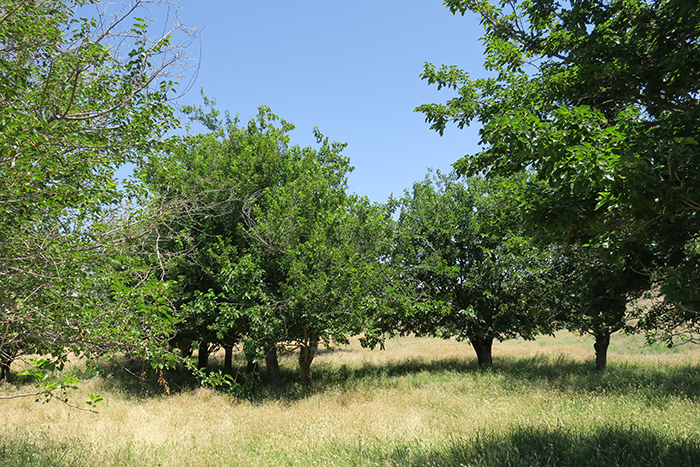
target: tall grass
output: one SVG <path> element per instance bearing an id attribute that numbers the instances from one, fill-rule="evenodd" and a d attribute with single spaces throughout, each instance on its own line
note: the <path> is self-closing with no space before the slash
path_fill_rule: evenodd
<path id="1" fill-rule="evenodd" d="M 253 466 L 276 465 L 303 466 L 522 466 L 541 465 L 564 466 L 700 466 L 700 351 L 689 346 L 674 353 L 644 346 L 633 338 L 617 336 L 607 372 L 595 372 L 590 349 L 592 343 L 567 333 L 533 342 L 512 341 L 494 348 L 495 368 L 479 371 L 469 346 L 451 341 L 408 338 L 389 342 L 385 352 L 363 350 L 356 344 L 332 352 L 322 351 L 313 365 L 315 383 L 310 389 L 297 384 L 294 355 L 281 358 L 285 382 L 280 388 L 258 387 L 244 399 L 199 387 L 191 379 L 171 376 L 172 396 L 166 396 L 153 380 L 144 385 L 117 366 L 104 365 L 99 373 L 77 369 L 87 379 L 73 399 L 86 401 L 88 391 L 106 396 L 98 414 L 79 412 L 53 402 L 44 406 L 24 398 L 0 403 L 0 466 Z M 7 393 L 23 391 L 21 384 L 1 388 Z"/>

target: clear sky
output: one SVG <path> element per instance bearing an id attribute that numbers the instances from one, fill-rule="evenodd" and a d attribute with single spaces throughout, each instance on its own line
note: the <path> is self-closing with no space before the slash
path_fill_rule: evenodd
<path id="1" fill-rule="evenodd" d="M 199 57 L 199 73 L 193 88 L 180 102 L 201 105 L 199 89 L 217 100 L 217 108 L 239 115 L 245 121 L 255 114 L 258 105 L 269 105 L 275 114 L 296 125 L 290 142 L 304 146 L 315 144 L 312 131 L 315 125 L 332 140 L 349 143 L 345 152 L 355 169 L 349 178 L 350 190 L 380 203 L 392 193 L 399 195 L 415 181 L 423 179 L 429 166 L 448 172 L 451 164 L 464 155 L 478 150 L 477 128 L 449 128 L 442 137 L 430 130 L 422 114 L 412 112 L 419 104 L 444 101 L 451 96 L 450 91 L 439 91 L 419 78 L 425 62 L 460 66 L 476 76 L 482 75 L 482 29 L 474 16 L 454 16 L 437 0 L 356 0 L 352 2 L 331 0 L 181 0 L 179 16 L 186 25 L 200 29 L 200 43 L 190 48 L 190 55 Z"/>

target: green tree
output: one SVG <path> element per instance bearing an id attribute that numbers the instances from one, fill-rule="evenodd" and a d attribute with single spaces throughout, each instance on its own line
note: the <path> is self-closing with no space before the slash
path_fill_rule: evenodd
<path id="1" fill-rule="evenodd" d="M 636 242 L 639 235 L 647 236 L 648 248 L 658 256 L 657 266 L 647 263 L 647 272 L 663 279 L 660 287 L 667 309 L 674 308 L 684 327 L 698 323 L 694 291 L 698 285 L 697 264 L 692 252 L 699 231 L 700 183 L 699 121 L 700 51 L 700 6 L 683 0 L 657 1 L 632 0 L 552 2 L 543 0 L 503 1 L 496 5 L 484 0 L 448 0 L 444 3 L 454 13 L 476 12 L 484 26 L 485 66 L 491 76 L 474 80 L 460 68 L 426 66 L 422 77 L 435 85 L 456 90 L 459 94 L 445 103 L 419 106 L 434 130 L 442 132 L 450 121 L 460 127 L 478 120 L 483 150 L 454 164 L 459 173 L 503 176 L 531 169 L 546 184 L 536 202 L 522 206 L 530 219 L 550 236 L 567 241 L 591 243 L 625 253 L 627 241 Z M 646 326 L 656 326 L 649 315 Z"/>
<path id="2" fill-rule="evenodd" d="M 278 119 L 267 107 L 260 107 L 257 117 L 243 126 L 227 113 L 222 116 L 214 107 L 216 101 L 203 97 L 207 108 L 195 107 L 183 108 L 193 123 L 203 125 L 207 131 L 174 138 L 169 150 L 153 156 L 138 168 L 139 176 L 149 188 L 144 203 L 163 204 L 173 207 L 169 220 L 160 230 L 160 251 L 175 258 L 169 264 L 166 277 L 177 284 L 178 296 L 176 301 L 178 329 L 174 342 L 188 352 L 192 343 L 198 346 L 198 367 L 206 368 L 210 352 L 221 345 L 226 351 L 224 371 L 230 373 L 233 347 L 247 340 L 246 351 L 251 362 L 255 360 L 258 350 L 249 343 L 251 320 L 262 308 L 271 306 L 265 279 L 266 274 L 258 259 L 252 255 L 251 237 L 247 230 L 251 222 L 250 209 L 267 187 L 280 187 L 289 175 L 288 134 L 294 126 Z"/>
<path id="3" fill-rule="evenodd" d="M 596 370 L 603 371 L 607 364 L 607 352 L 612 333 L 622 330 L 629 330 L 632 322 L 638 319 L 630 303 L 642 296 L 649 287 L 650 276 L 640 272 L 641 265 L 636 262 L 640 255 L 633 255 L 624 259 L 616 258 L 601 259 L 601 252 L 594 247 L 568 246 L 559 248 L 565 259 L 561 264 L 560 289 L 552 291 L 558 297 L 557 318 L 562 326 L 574 332 L 591 335 L 595 339 L 594 343 Z"/>
<path id="4" fill-rule="evenodd" d="M 391 307 L 395 296 L 393 269 L 380 261 L 388 252 L 392 221 L 385 206 L 370 203 L 365 199 L 345 194 L 345 173 L 348 161 L 325 143 L 316 158 L 311 159 L 294 182 L 265 194 L 260 209 L 256 211 L 256 225 L 254 229 L 261 255 L 269 266 L 268 274 L 275 279 L 269 283 L 277 299 L 273 314 L 266 322 L 278 324 L 276 333 L 287 347 L 298 348 L 302 383 L 312 383 L 311 366 L 319 343 L 331 346 L 337 343 L 347 343 L 350 336 L 364 334 L 363 343 L 373 346 L 382 340 L 377 321 L 387 307 Z"/>
<path id="5" fill-rule="evenodd" d="M 557 256 L 550 251 L 538 248 L 523 235 L 521 219 L 507 195 L 520 185 L 514 180 L 485 181 L 475 178 L 462 183 L 455 174 L 446 175 L 439 173 L 416 184 L 397 203 L 399 214 L 394 258 L 413 282 L 415 290 L 430 302 L 437 302 L 437 306 L 420 306 L 403 321 L 407 331 L 422 334 L 433 333 L 446 337 L 456 336 L 460 340 L 468 339 L 476 352 L 480 366 L 492 365 L 492 341 L 516 337 L 533 338 L 537 333 L 553 331 L 555 303 L 548 298 L 557 287 Z"/>
<path id="6" fill-rule="evenodd" d="M 329 141 L 316 131 L 319 148 L 290 146 L 288 134 L 294 127 L 264 108 L 246 125 L 213 109 L 214 102 L 204 98 L 210 109 L 187 108 L 195 123 L 203 124 L 209 132 L 185 136 L 175 150 L 153 157 L 140 171 L 151 192 L 171 205 L 181 206 L 166 229 L 164 251 L 186 252 L 168 272 L 181 288 L 178 310 L 180 335 L 200 343 L 200 358 L 212 343 L 230 347 L 241 342 L 250 362 L 265 358 L 270 380 L 278 383 L 277 346 L 299 349 L 302 380 L 311 384 L 310 366 L 319 343 L 346 342 L 349 335 L 358 334 L 370 328 L 369 313 L 377 309 L 385 275 L 377 261 L 390 233 L 391 221 L 385 208 L 346 194 L 349 160 L 340 154 L 346 145 Z M 377 334 L 370 334 L 366 342 L 377 342 Z"/>
<path id="7" fill-rule="evenodd" d="M 119 350 L 137 351 L 142 354 L 154 350 L 168 329 L 166 287 L 152 269 L 138 259 L 149 225 L 144 216 L 157 223 L 156 211 L 128 204 L 113 175 L 124 162 L 133 162 L 159 147 L 162 134 L 177 124 L 171 105 L 175 84 L 169 74 L 183 65 L 182 45 L 173 44 L 169 35 L 150 39 L 145 19 L 132 16 L 147 2 L 137 2 L 113 16 L 105 14 L 96 1 L 7 0 L 0 7 L 0 238 L 0 334 L 0 352 L 7 344 L 64 359 L 68 350 L 92 355 Z M 182 25 L 175 25 L 176 30 L 188 32 Z"/>

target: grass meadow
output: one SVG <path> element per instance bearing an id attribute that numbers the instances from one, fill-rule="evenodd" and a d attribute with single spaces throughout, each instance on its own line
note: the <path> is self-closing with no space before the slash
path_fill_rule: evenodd
<path id="1" fill-rule="evenodd" d="M 299 386 L 295 355 L 284 355 L 280 361 L 285 381 L 278 389 L 259 384 L 244 398 L 201 387 L 179 375 L 169 375 L 170 396 L 151 377 L 142 384 L 122 366 L 110 361 L 96 368 L 87 368 L 78 361 L 69 370 L 85 381 L 70 397 L 76 404 L 89 399 L 87 393 L 98 393 L 106 399 L 98 405 L 99 414 L 77 411 L 55 401 L 43 405 L 29 398 L 0 401 L 0 466 L 525 466 L 700 466 L 700 347 L 683 346 L 674 350 L 645 346 L 642 337 L 613 335 L 607 372 L 594 372 L 592 341 L 565 332 L 533 341 L 510 341 L 494 344 L 494 368 L 479 371 L 470 345 L 449 340 L 406 338 L 388 341 L 385 350 L 364 350 L 356 343 L 330 351 L 321 351 L 312 365 L 314 384 L 309 388 Z M 20 377 L 0 388 L 0 395 L 10 395 L 33 389 Z"/>

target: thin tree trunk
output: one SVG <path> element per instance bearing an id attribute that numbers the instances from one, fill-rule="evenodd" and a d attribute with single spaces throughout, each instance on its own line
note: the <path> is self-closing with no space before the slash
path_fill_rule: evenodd
<path id="1" fill-rule="evenodd" d="M 492 348 L 493 338 L 470 338 L 470 341 L 477 355 L 479 367 L 482 368 L 490 367 L 492 364 Z"/>
<path id="2" fill-rule="evenodd" d="M 183 356 L 185 356 L 187 358 L 191 358 L 193 355 L 192 341 L 190 343 L 183 347 L 182 351 L 181 349 Z"/>
<path id="3" fill-rule="evenodd" d="M 596 357 L 596 370 L 600 371 L 604 371 L 606 369 L 607 359 L 607 352 L 610 341 L 611 332 L 605 331 L 600 331 L 595 334 L 595 342 L 594 346 Z"/>
<path id="4" fill-rule="evenodd" d="M 281 384 L 281 375 L 278 362 L 277 346 L 272 346 L 266 349 L 266 370 L 268 378 L 269 383 L 273 385 L 277 385 Z"/>
<path id="5" fill-rule="evenodd" d="M 203 370 L 207 368 L 208 364 L 209 354 L 209 343 L 205 341 L 201 341 L 199 345 L 198 352 L 198 367 Z"/>
<path id="6" fill-rule="evenodd" d="M 304 344 L 302 344 L 300 348 L 299 361 L 301 376 L 301 381 L 303 385 L 311 385 L 312 381 L 312 376 L 310 367 L 318 347 L 318 342 L 315 332 L 308 333 L 306 329 L 304 331 L 305 335 Z"/>
<path id="7" fill-rule="evenodd" d="M 233 346 L 231 345 L 223 345 L 224 351 L 225 349 L 224 370 L 224 374 L 231 375 L 232 373 L 232 364 Z"/>
<path id="8" fill-rule="evenodd" d="M 257 361 L 248 361 L 247 363 L 246 370 L 246 374 L 250 375 L 254 375 L 258 373 L 259 365 Z"/>
<path id="9" fill-rule="evenodd" d="M 307 386 L 312 384 L 312 376 L 310 368 L 313 359 L 313 355 L 309 346 L 308 345 L 304 345 L 300 347 L 299 361 L 301 376 L 301 380 L 302 384 Z"/>
<path id="10" fill-rule="evenodd" d="M 9 379 L 11 363 L 6 361 L 7 360 L 3 359 L 0 362 L 0 382 L 3 382 L 8 380 Z"/>
<path id="11" fill-rule="evenodd" d="M 182 355 L 187 358 L 191 358 L 193 354 L 192 341 L 188 339 L 180 339 L 177 335 L 170 343 L 174 348 L 179 349 Z"/>

